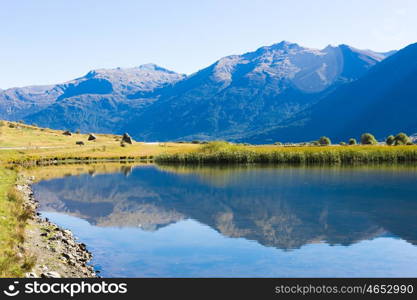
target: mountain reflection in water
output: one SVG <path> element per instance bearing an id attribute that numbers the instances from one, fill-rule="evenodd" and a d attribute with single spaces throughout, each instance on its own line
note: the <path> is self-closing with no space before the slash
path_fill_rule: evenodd
<path id="1" fill-rule="evenodd" d="M 320 243 L 330 246 L 337 245 L 348 246 L 362 241 L 383 238 L 406 241 L 416 253 L 417 233 L 417 170 L 413 167 L 361 167 L 355 168 L 333 167 L 246 167 L 200 168 L 143 166 L 134 168 L 124 167 L 118 173 L 93 175 L 93 173 L 38 182 L 33 188 L 41 204 L 40 209 L 46 215 L 56 216 L 64 214 L 84 220 L 94 227 L 107 228 L 124 228 L 157 233 L 164 228 L 190 220 L 211 228 L 228 238 L 240 238 L 278 249 L 295 251 L 305 245 Z M 248 276 L 266 276 L 273 273 L 249 273 Z M 137 276 L 171 276 L 170 274 L 141 274 Z M 173 272 L 172 276 L 189 276 L 189 273 Z M 115 273 L 108 274 L 121 276 L 135 273 Z M 417 274 L 416 263 L 409 266 Z M 190 276 L 206 275 L 193 272 Z M 167 241 L 166 247 L 171 247 Z"/>

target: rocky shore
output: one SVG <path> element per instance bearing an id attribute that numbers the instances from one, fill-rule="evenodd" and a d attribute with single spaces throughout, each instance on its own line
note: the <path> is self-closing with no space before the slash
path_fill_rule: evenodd
<path id="1" fill-rule="evenodd" d="M 31 187 L 34 177 L 21 177 L 16 185 L 16 189 L 23 195 L 26 208 L 32 213 L 32 217 L 28 222 L 23 249 L 37 260 L 31 272 L 27 273 L 25 277 L 35 278 L 39 277 L 48 278 L 91 278 L 98 277 L 93 267 L 87 264 L 92 258 L 92 254 L 86 249 L 86 245 L 77 241 L 71 231 L 63 229 L 52 223 L 46 218 L 42 218 L 37 211 L 38 206 L 38 202 L 35 198 Z"/>

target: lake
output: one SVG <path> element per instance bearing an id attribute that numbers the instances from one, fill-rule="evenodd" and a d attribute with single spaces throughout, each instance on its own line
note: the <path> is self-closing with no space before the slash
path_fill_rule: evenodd
<path id="1" fill-rule="evenodd" d="M 123 166 L 109 173 L 89 173 L 63 176 L 38 182 L 33 188 L 40 205 L 41 214 L 60 226 L 70 229 L 93 254 L 92 265 L 105 277 L 417 277 L 417 167 L 411 166 L 311 167 L 236 166 L 232 167 L 184 167 L 147 165 L 149 166 Z"/>

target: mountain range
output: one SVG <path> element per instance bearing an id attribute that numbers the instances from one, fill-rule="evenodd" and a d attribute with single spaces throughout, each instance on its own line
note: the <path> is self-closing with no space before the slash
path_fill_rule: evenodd
<path id="1" fill-rule="evenodd" d="M 302 47 L 297 44 L 284 41 L 243 54 L 224 57 L 208 67 L 190 75 L 179 74 L 152 64 L 126 69 L 102 69 L 90 71 L 84 76 L 62 84 L 0 90 L 0 119 L 17 120 L 57 129 L 79 130 L 83 132 L 119 133 L 128 132 L 137 140 L 155 141 L 180 140 L 204 140 L 223 139 L 242 142 L 267 143 L 278 141 L 309 141 L 326 134 L 336 141 L 358 136 L 364 132 L 373 132 L 379 139 L 402 130 L 410 134 L 417 132 L 417 122 L 415 118 L 417 110 L 417 44 L 413 44 L 401 50 L 384 53 L 357 49 L 347 45 L 329 46 L 321 50 Z"/>

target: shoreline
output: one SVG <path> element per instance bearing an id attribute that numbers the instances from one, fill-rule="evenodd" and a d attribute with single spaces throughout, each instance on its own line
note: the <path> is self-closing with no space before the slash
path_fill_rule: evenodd
<path id="1" fill-rule="evenodd" d="M 18 173 L 19 179 L 15 185 L 16 189 L 23 196 L 25 208 L 29 210 L 31 215 L 27 223 L 25 234 L 25 240 L 22 246 L 26 253 L 33 256 L 36 260 L 35 264 L 31 271 L 24 275 L 28 278 L 97 278 L 98 276 L 93 267 L 89 263 L 92 258 L 92 254 L 88 250 L 85 244 L 78 242 L 77 239 L 70 230 L 66 230 L 51 222 L 46 218 L 42 218 L 38 212 L 39 202 L 35 197 L 31 186 L 35 177 L 27 177 Z"/>

